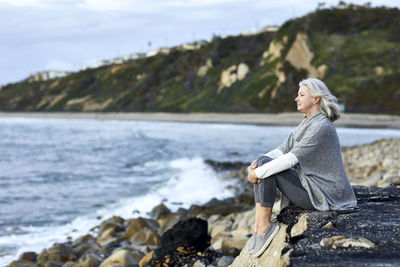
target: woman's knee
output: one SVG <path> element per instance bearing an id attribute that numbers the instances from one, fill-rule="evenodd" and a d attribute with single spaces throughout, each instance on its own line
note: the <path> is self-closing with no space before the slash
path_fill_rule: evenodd
<path id="1" fill-rule="evenodd" d="M 271 161 L 272 159 L 272 158 L 262 155 L 264 156 L 260 156 L 257 160 L 258 166 L 261 166 L 266 163 Z"/>

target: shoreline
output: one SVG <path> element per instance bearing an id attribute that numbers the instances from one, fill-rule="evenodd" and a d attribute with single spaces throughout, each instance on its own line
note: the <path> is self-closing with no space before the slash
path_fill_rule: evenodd
<path id="1" fill-rule="evenodd" d="M 270 113 L 177 113 L 155 112 L 109 112 L 105 113 L 89 112 L 0 112 L 0 118 L 42 118 L 65 119 L 87 119 L 110 120 L 131 120 L 144 121 L 202 123 L 217 123 L 242 124 L 280 126 L 295 126 L 304 118 L 302 114 L 297 112 L 279 113 L 274 114 Z M 357 113 L 342 113 L 341 119 L 334 123 L 336 126 L 343 127 L 368 128 L 385 128 L 400 129 L 400 116 L 390 115 L 363 114 Z"/>

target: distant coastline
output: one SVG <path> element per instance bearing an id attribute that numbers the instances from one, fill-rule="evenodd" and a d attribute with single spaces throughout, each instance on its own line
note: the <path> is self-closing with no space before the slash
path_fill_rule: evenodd
<path id="1" fill-rule="evenodd" d="M 220 123 L 239 124 L 267 125 L 278 126 L 296 126 L 302 118 L 302 114 L 297 112 L 287 113 L 195 113 L 174 113 L 152 112 L 110 112 L 106 113 L 94 112 L 0 112 L 0 118 L 50 118 L 73 119 L 88 119 L 111 120 L 130 120 L 151 121 L 174 122 Z M 335 126 L 344 127 L 369 128 L 387 128 L 400 129 L 400 116 L 390 115 L 361 114 L 357 113 L 343 113 L 341 119 L 335 122 Z"/>

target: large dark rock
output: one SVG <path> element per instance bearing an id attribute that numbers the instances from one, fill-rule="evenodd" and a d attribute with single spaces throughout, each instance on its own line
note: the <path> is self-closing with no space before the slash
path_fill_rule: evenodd
<path id="1" fill-rule="evenodd" d="M 197 218 L 191 218 L 179 222 L 161 236 L 161 248 L 166 252 L 170 252 L 181 246 L 193 246 L 197 251 L 202 251 L 209 246 L 211 237 L 208 234 L 208 225 L 207 221 Z"/>
<path id="2" fill-rule="evenodd" d="M 354 188 L 358 201 L 358 208 L 354 211 L 350 212 L 328 211 L 330 212 L 312 211 L 306 211 L 296 208 L 290 207 L 282 211 L 278 218 L 279 221 L 288 225 L 287 231 L 290 233 L 292 227 L 297 221 L 298 215 L 307 213 L 307 228 L 301 235 L 290 238 L 289 244 L 282 253 L 283 254 L 291 250 L 290 255 L 290 260 L 291 266 L 400 266 L 400 185 L 383 188 L 354 186 Z M 341 247 L 334 248 L 321 245 L 321 240 L 325 238 L 330 238 L 334 236 L 342 236 L 356 239 L 363 238 L 367 239 L 375 244 L 375 248 L 369 248 L 357 246 Z M 322 228 L 330 221 L 333 227 L 327 228 Z"/>
<path id="3" fill-rule="evenodd" d="M 182 257 L 186 257 L 189 259 L 193 256 L 199 255 L 206 252 L 204 251 L 209 247 L 211 238 L 208 234 L 208 225 L 207 221 L 197 218 L 190 218 L 186 220 L 180 221 L 167 231 L 161 236 L 161 245 L 154 253 L 152 260 L 149 262 L 149 266 L 156 266 L 157 264 L 166 263 L 168 264 L 182 260 Z M 210 250 L 208 254 L 212 258 Z"/>

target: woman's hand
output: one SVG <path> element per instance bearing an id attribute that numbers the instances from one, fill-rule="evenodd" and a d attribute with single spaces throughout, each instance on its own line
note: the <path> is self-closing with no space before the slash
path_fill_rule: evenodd
<path id="1" fill-rule="evenodd" d="M 260 180 L 256 175 L 254 171 L 255 170 L 251 168 L 251 165 L 248 169 L 248 181 L 253 184 L 258 184 L 261 182 L 261 178 Z"/>
<path id="2" fill-rule="evenodd" d="M 254 170 L 255 169 L 258 167 L 258 162 L 255 160 L 254 160 L 249 167 L 250 168 Z"/>

